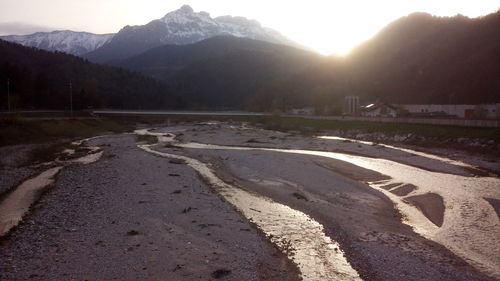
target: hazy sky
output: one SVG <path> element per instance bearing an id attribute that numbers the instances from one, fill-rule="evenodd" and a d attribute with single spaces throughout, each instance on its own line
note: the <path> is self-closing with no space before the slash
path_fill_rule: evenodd
<path id="1" fill-rule="evenodd" d="M 481 16 L 497 11 L 500 7 L 499 0 L 420 0 L 416 1 L 400 0 L 325 0 L 289 1 L 257 0 L 246 1 L 228 0 L 57 0 L 0 0 L 0 34 L 21 34 L 58 29 L 67 29 L 97 33 L 114 33 L 126 25 L 141 25 L 163 16 L 170 11 L 180 8 L 184 4 L 190 5 L 196 12 L 203 11 L 210 13 L 212 17 L 224 15 L 243 16 L 257 20 L 265 26 L 273 28 L 294 40 L 325 54 L 344 54 L 354 46 L 368 39 L 389 22 L 410 13 L 419 11 L 441 16 L 452 16 L 459 13 L 471 17 Z"/>

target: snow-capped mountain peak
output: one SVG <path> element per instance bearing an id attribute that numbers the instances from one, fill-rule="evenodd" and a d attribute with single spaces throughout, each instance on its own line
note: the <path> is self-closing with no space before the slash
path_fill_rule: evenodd
<path id="1" fill-rule="evenodd" d="M 129 57 L 155 47 L 166 44 L 174 44 L 178 45 L 189 44 L 220 35 L 229 35 L 247 38 L 300 47 L 297 43 L 290 40 L 276 31 L 262 26 L 259 22 L 242 17 L 224 16 L 213 18 L 205 11 L 196 12 L 187 4 L 177 10 L 167 13 L 163 18 L 152 21 L 146 25 L 126 26 L 116 34 L 95 34 L 84 32 L 64 31 L 42 32 L 26 35 L 18 35 L 0 36 L 0 39 L 51 51 L 60 51 L 76 55 L 82 55 L 95 61 L 104 61 Z"/>
<path id="2" fill-rule="evenodd" d="M 262 27 L 260 23 L 255 20 L 248 19 L 244 17 L 222 16 L 216 18 L 212 18 L 209 13 L 202 11 L 196 12 L 188 5 L 184 5 L 179 9 L 168 13 L 162 18 L 158 20 L 166 25 L 168 33 L 165 37 L 165 41 L 174 41 L 165 43 L 181 44 L 192 43 L 208 38 L 219 35 L 231 35 L 239 37 L 245 37 L 277 43 L 294 45 L 294 43 L 276 31 L 271 29 Z"/>
<path id="3" fill-rule="evenodd" d="M 207 12 L 200 12 L 196 13 L 190 6 L 184 4 L 180 9 L 170 12 L 159 20 L 163 22 L 168 25 L 173 25 L 171 26 L 176 27 L 179 25 L 190 25 L 195 23 L 202 27 L 203 26 L 216 26 L 217 24 L 210 16 Z"/>
<path id="4" fill-rule="evenodd" d="M 191 6 L 187 5 L 183 5 L 182 7 L 177 10 L 177 12 L 185 13 L 189 14 L 194 13 L 194 11 Z"/>
<path id="5" fill-rule="evenodd" d="M 70 54 L 79 55 L 85 54 L 98 48 L 110 41 L 114 34 L 95 34 L 84 32 L 78 32 L 67 30 L 57 30 L 59 31 L 45 32 L 39 32 L 28 35 L 16 35 L 0 36 L 0 39 L 20 44 L 26 46 L 52 51 L 58 51 L 65 52 Z"/>
<path id="6" fill-rule="evenodd" d="M 189 5 L 184 5 L 180 9 L 167 13 L 164 17 L 152 21 L 145 25 L 131 26 L 127 26 L 121 29 L 110 41 L 94 51 L 84 55 L 89 59 L 96 62 L 105 62 L 118 59 L 122 59 L 136 55 L 155 47 L 168 44 L 177 45 L 192 44 L 215 36 L 224 35 L 229 35 L 265 41 L 280 44 L 289 45 L 301 48 L 298 44 L 290 40 L 276 31 L 262 26 L 256 21 L 241 17 L 224 16 L 213 18 L 206 12 L 195 12 Z"/>

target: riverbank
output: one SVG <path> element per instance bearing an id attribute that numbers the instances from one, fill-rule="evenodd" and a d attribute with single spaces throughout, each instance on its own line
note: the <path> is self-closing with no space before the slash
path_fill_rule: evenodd
<path id="1" fill-rule="evenodd" d="M 138 124 L 146 124 L 151 127 L 155 126 L 174 125 L 180 122 L 203 122 L 209 120 L 228 122 L 245 122 L 261 128 L 296 134 L 314 136 L 328 135 L 363 141 L 409 147 L 415 150 L 421 150 L 463 161 L 469 161 L 474 165 L 483 167 L 500 173 L 500 128 L 474 128 L 450 126 L 412 124 L 385 123 L 345 120 L 346 121 L 306 119 L 298 117 L 284 117 L 276 116 L 212 115 L 206 112 L 206 115 L 163 115 L 125 116 L 91 117 L 70 119 L 47 116 L 16 115 L 11 118 L 4 118 L 0 120 L 0 147 L 22 144 L 41 144 L 50 150 L 37 148 L 37 154 L 33 158 L 37 158 L 41 155 L 48 154 L 53 155 L 53 147 L 59 145 L 62 138 L 71 140 L 109 133 L 131 132 Z M 0 163 L 0 168 L 6 164 Z"/>

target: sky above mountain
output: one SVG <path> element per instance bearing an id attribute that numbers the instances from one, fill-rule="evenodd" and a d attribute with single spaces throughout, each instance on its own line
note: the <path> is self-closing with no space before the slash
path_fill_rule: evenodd
<path id="1" fill-rule="evenodd" d="M 500 7 L 498 0 L 477 0 L 473 1 L 435 0 L 406 1 L 396 0 L 332 0 L 284 1 L 260 0 L 246 1 L 224 0 L 144 0 L 138 1 L 132 0 L 0 0 L 0 35 L 15 34 L 25 34 L 41 31 L 67 29 L 97 33 L 114 33 L 126 25 L 142 25 L 152 20 L 161 18 L 167 13 L 177 9 L 186 4 L 191 6 L 196 11 L 206 11 L 213 17 L 225 15 L 242 16 L 259 21 L 263 25 L 277 30 L 287 37 L 324 54 L 346 54 L 356 45 L 370 38 L 391 21 L 414 12 L 425 12 L 439 16 L 450 16 L 461 14 L 470 17 L 478 17 L 497 11 Z"/>

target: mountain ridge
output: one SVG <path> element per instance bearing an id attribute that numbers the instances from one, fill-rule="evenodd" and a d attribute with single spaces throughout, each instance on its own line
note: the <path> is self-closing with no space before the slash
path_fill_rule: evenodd
<path id="1" fill-rule="evenodd" d="M 500 11 L 486 16 L 472 19 L 460 15 L 453 17 L 438 17 L 423 13 L 414 13 L 393 22 L 380 31 L 376 36 L 354 49 L 346 60 L 353 78 L 358 81 L 357 91 L 362 93 L 361 96 L 369 96 L 397 103 L 461 103 L 500 102 L 500 61 Z"/>
<path id="2" fill-rule="evenodd" d="M 50 32 L 38 32 L 27 35 L 12 35 L 0 36 L 0 39 L 19 44 L 29 47 L 33 47 L 49 51 L 59 51 L 74 55 L 79 55 L 79 56 L 94 50 L 100 47 L 111 40 L 114 34 L 97 34 L 86 32 L 79 32 L 68 30 L 58 30 Z"/>
<path id="3" fill-rule="evenodd" d="M 126 26 L 117 33 L 110 42 L 83 56 L 92 61 L 99 62 L 106 62 L 118 59 L 122 59 L 136 55 L 158 46 L 165 45 L 184 45 L 198 42 L 205 39 L 220 35 L 231 35 L 239 37 L 245 37 L 253 39 L 295 46 L 300 46 L 273 29 L 263 27 L 256 21 L 240 17 L 225 16 L 213 18 L 206 12 L 195 12 L 189 5 L 184 5 L 179 9 L 168 13 L 162 18 L 154 20 L 144 25 L 130 26 Z"/>
<path id="4" fill-rule="evenodd" d="M 192 108 L 205 109 L 249 109 L 258 111 L 279 110 L 312 106 L 321 114 L 340 114 L 343 96 L 356 95 L 366 104 L 381 101 L 398 104 L 413 103 L 464 104 L 498 103 L 500 98 L 500 36 L 500 11 L 481 18 L 471 19 L 462 16 L 443 18 L 421 13 L 412 14 L 394 21 L 372 38 L 354 49 L 348 57 L 324 56 L 293 47 L 246 38 L 223 35 L 184 45 L 161 45 L 126 59 L 109 61 L 110 64 L 140 72 L 168 84 L 171 90 L 184 98 L 184 102 Z M 170 22 L 183 22 L 182 16 Z M 152 25 L 165 25 L 157 19 Z M 201 17 L 210 17 L 202 12 Z"/>
<path id="5" fill-rule="evenodd" d="M 49 51 L 57 51 L 84 57 L 92 61 L 101 63 L 116 59 L 121 59 L 138 54 L 160 45 L 171 44 L 181 45 L 194 43 L 217 35 L 228 35 L 244 37 L 276 43 L 286 44 L 302 48 L 306 48 L 287 38 L 275 30 L 263 26 L 257 21 L 238 16 L 220 16 L 213 19 L 207 11 L 196 12 L 187 4 L 178 9 L 170 12 L 161 18 L 153 20 L 144 25 L 126 25 L 116 33 L 102 34 L 96 34 L 88 32 L 80 32 L 68 30 L 58 30 L 50 32 L 38 32 L 27 35 L 10 35 L 0 36 L 1 39 L 27 46 Z"/>
<path id="6" fill-rule="evenodd" d="M 270 42 L 226 35 L 218 35 L 192 44 L 180 45 L 164 45 L 156 47 L 138 55 L 130 57 L 126 59 L 110 61 L 109 65 L 121 67 L 137 71 L 163 81 L 170 79 L 173 74 L 192 63 L 209 59 L 221 57 L 230 53 L 238 51 L 271 52 L 287 54 L 295 53 L 299 55 L 314 57 L 321 56 L 316 53 L 285 45 L 270 43 Z"/>

